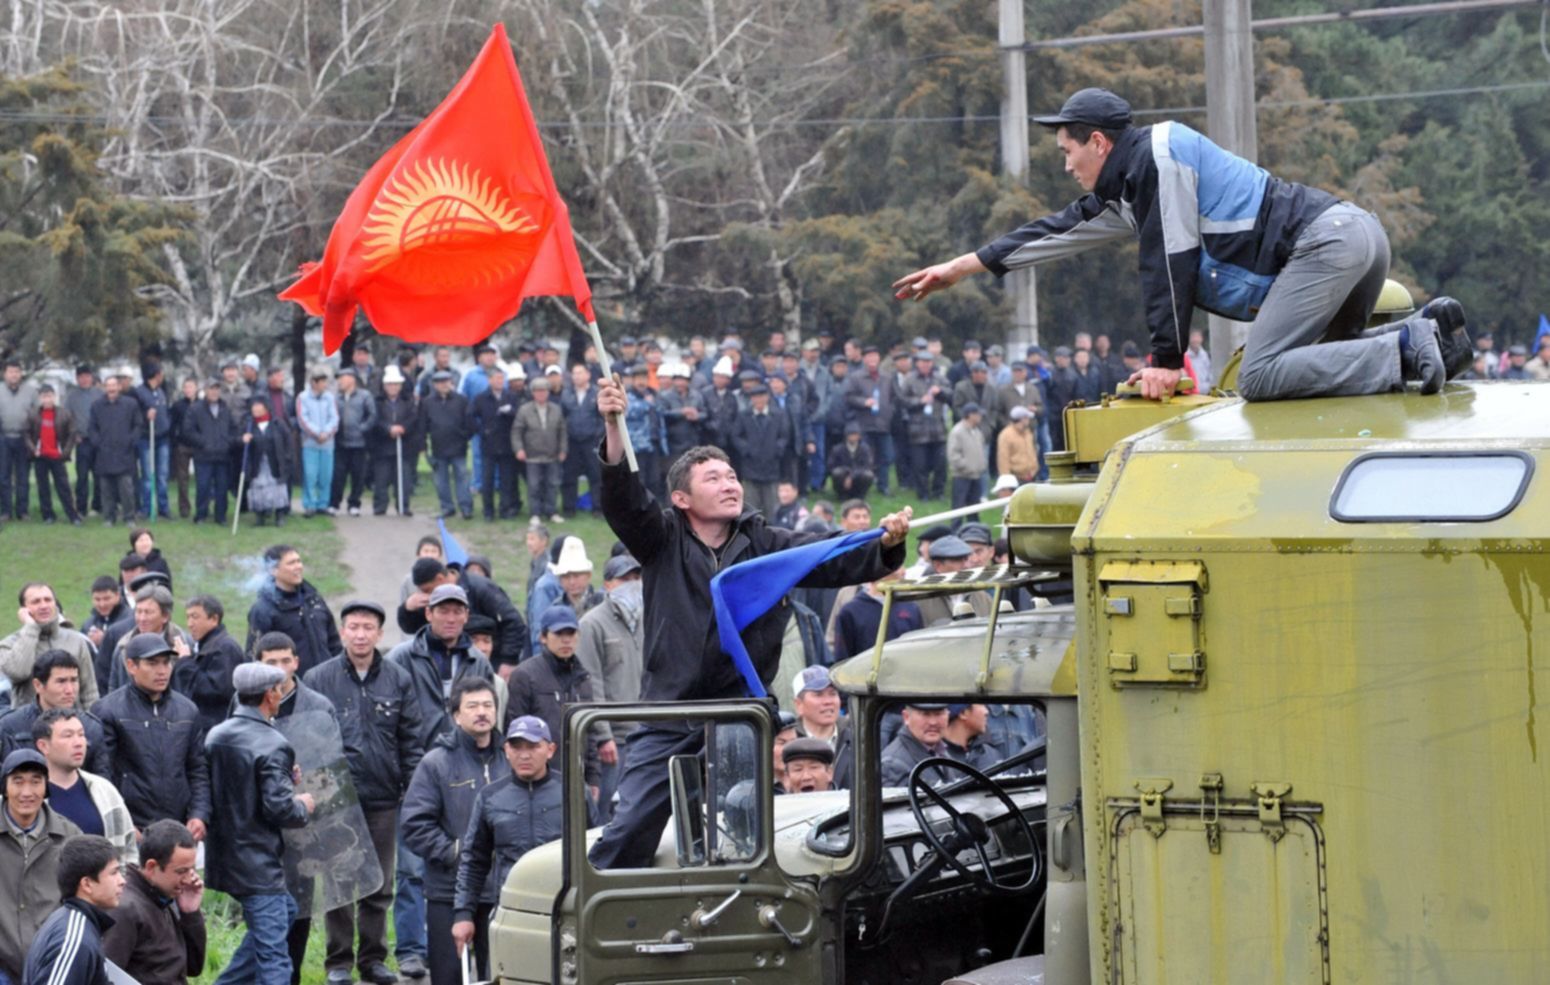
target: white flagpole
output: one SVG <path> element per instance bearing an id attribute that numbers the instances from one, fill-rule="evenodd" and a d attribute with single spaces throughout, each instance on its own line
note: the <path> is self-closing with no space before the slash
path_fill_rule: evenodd
<path id="1" fill-rule="evenodd" d="M 613 378 L 611 359 L 601 337 L 599 327 L 595 321 L 588 321 L 588 328 L 597 353 L 600 366 L 605 378 Z M 635 452 L 623 420 L 616 420 L 621 437 L 627 461 L 632 472 L 639 473 L 639 468 Z"/>
<path id="2" fill-rule="evenodd" d="M 919 518 L 912 519 L 909 525 L 910 529 L 933 525 L 963 516 L 994 510 L 1004 511 L 1010 499 L 994 499 L 975 504 L 969 505 Z"/>

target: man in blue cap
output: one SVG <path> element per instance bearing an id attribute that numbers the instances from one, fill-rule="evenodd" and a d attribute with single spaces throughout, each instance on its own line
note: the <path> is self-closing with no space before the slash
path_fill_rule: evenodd
<path id="1" fill-rule="evenodd" d="M 574 609 L 563 602 L 549 607 L 542 614 L 539 621 L 541 651 L 518 665 L 509 680 L 509 714 L 516 716 L 535 716 L 545 721 L 551 733 L 558 736 L 562 762 L 567 762 L 563 728 L 564 709 L 570 704 L 594 701 L 594 691 L 590 674 L 575 657 L 580 623 Z M 585 780 L 595 801 L 601 781 L 600 757 L 605 755 L 612 761 L 617 761 L 617 750 L 612 738 L 600 745 L 590 736 L 585 756 Z"/>
<path id="2" fill-rule="evenodd" d="M 1069 171 L 1086 193 L 1062 211 L 1028 223 L 973 252 L 908 274 L 894 284 L 897 298 L 918 300 L 984 270 L 997 274 L 1086 251 L 1105 242 L 1137 236 L 1146 319 L 1151 337 L 1151 363 L 1129 377 L 1147 399 L 1165 398 L 1179 385 L 1194 307 L 1252 325 L 1238 379 L 1238 391 L 1250 401 L 1399 391 L 1412 380 L 1428 395 L 1468 368 L 1472 355 L 1461 304 L 1439 297 L 1402 324 L 1364 331 L 1389 272 L 1389 242 L 1378 217 L 1325 191 L 1278 179 L 1177 121 L 1136 128 L 1128 102 L 1108 90 L 1088 87 L 1071 96 L 1058 114 L 1034 118 L 1055 134 Z"/>
<path id="3" fill-rule="evenodd" d="M 481 789 L 475 799 L 466 837 L 460 841 L 452 937 L 460 949 L 473 944 L 477 950 L 486 950 L 489 919 L 510 870 L 521 857 L 535 847 L 561 838 L 563 831 L 563 783 L 559 772 L 550 765 L 557 748 L 550 728 L 542 718 L 525 714 L 513 720 L 506 732 L 504 752 L 510 772 Z M 526 819 L 528 823 L 510 823 L 513 818 Z"/>

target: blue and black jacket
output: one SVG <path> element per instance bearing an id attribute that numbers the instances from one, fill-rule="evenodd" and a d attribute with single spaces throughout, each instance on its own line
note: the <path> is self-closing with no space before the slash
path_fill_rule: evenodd
<path id="1" fill-rule="evenodd" d="M 1193 306 L 1239 321 L 1252 321 L 1304 227 L 1338 200 L 1327 192 L 1278 179 L 1253 163 L 1229 153 L 1183 123 L 1167 122 L 1122 131 L 1092 191 L 1060 212 L 1032 221 L 977 250 L 977 257 L 998 277 L 1009 271 L 1080 253 L 1133 234 L 1140 237 L 1139 265 L 1154 366 L 1181 369 Z"/>

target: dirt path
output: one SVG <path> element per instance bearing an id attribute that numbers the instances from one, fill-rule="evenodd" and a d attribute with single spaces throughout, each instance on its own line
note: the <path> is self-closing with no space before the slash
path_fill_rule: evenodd
<path id="1" fill-rule="evenodd" d="M 383 647 L 394 645 L 402 639 L 394 614 L 399 601 L 400 586 L 412 562 L 415 545 L 420 537 L 437 532 L 434 520 L 423 516 L 401 518 L 393 515 L 352 517 L 342 515 L 336 518 L 336 527 L 343 541 L 340 561 L 349 571 L 351 590 L 343 596 L 329 599 L 336 612 L 339 605 L 355 598 L 369 599 L 380 604 L 387 610 L 388 618 L 383 638 Z"/>

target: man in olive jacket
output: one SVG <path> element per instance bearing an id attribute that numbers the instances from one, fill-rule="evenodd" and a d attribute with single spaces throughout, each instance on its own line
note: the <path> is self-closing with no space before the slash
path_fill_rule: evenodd
<path id="1" fill-rule="evenodd" d="M 46 802 L 48 771 L 46 760 L 36 749 L 18 749 L 6 756 L 0 768 L 0 868 L 0 974 L 15 982 L 21 981 L 24 957 L 32 940 L 59 900 L 56 872 L 60 850 L 67 839 L 82 833 L 75 824 L 51 809 Z"/>

